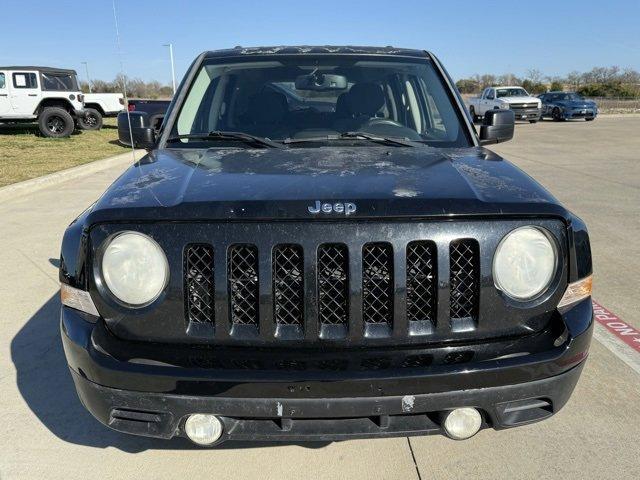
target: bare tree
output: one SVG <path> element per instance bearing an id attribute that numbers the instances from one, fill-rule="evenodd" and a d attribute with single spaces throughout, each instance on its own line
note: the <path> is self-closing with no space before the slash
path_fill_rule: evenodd
<path id="1" fill-rule="evenodd" d="M 540 70 L 536 69 L 528 69 L 526 72 L 526 79 L 530 80 L 533 83 L 541 83 L 542 81 L 543 75 Z"/>

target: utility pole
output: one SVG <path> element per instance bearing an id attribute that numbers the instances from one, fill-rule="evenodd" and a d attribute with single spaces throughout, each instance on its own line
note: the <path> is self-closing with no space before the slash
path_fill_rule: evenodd
<path id="1" fill-rule="evenodd" d="M 87 77 L 89 93 L 92 93 L 91 80 L 89 75 L 88 62 L 81 62 L 85 67 L 86 77 Z"/>
<path id="2" fill-rule="evenodd" d="M 174 62 L 173 47 L 172 43 L 168 43 L 170 44 L 164 44 L 162 45 L 169 48 L 171 66 L 172 78 L 172 82 L 173 94 L 175 95 L 176 91 L 176 87 L 175 70 Z"/>

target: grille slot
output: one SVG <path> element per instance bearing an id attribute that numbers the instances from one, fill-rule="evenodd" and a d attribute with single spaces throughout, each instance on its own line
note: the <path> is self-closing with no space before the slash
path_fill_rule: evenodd
<path id="1" fill-rule="evenodd" d="M 428 322 L 434 327 L 436 322 L 436 307 L 437 303 L 436 290 L 436 274 L 437 270 L 436 263 L 437 256 L 435 243 L 430 241 L 416 241 L 408 244 L 406 253 L 407 285 L 407 319 L 411 322 Z"/>
<path id="2" fill-rule="evenodd" d="M 255 245 L 242 244 L 230 246 L 228 253 L 228 280 L 231 323 L 235 325 L 258 325 L 258 297 L 259 293 L 258 272 L 258 251 Z"/>
<path id="3" fill-rule="evenodd" d="M 303 252 L 301 247 L 297 245 L 277 245 L 273 251 L 273 281 L 274 303 L 274 313 L 276 324 L 281 325 L 293 325 L 302 326 L 304 317 L 304 287 Z"/>
<path id="4" fill-rule="evenodd" d="M 214 266 L 213 247 L 205 244 L 191 244 L 186 247 L 184 259 L 184 277 L 185 309 L 187 322 L 199 324 L 214 323 Z"/>
<path id="5" fill-rule="evenodd" d="M 346 245 L 340 244 L 324 244 L 319 247 L 317 264 L 319 312 L 319 317 L 321 325 L 346 325 L 348 320 L 348 280 L 348 251 Z"/>
<path id="6" fill-rule="evenodd" d="M 464 319 L 473 321 L 475 323 L 477 321 L 479 298 L 479 275 L 480 271 L 479 258 L 479 249 L 478 242 L 473 239 L 462 239 L 451 242 L 450 247 L 450 317 L 452 321 Z"/>
<path id="7" fill-rule="evenodd" d="M 363 319 L 365 323 L 377 325 L 385 325 L 391 328 L 393 323 L 393 249 L 389 243 L 368 243 L 363 246 Z"/>

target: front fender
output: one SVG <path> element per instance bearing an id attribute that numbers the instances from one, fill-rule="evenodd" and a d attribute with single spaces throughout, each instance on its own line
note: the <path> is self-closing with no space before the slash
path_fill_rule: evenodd
<path id="1" fill-rule="evenodd" d="M 87 290 L 87 274 L 88 270 L 87 261 L 87 256 L 89 249 L 89 227 L 86 221 L 95 204 L 93 204 L 75 219 L 67 228 L 63 236 L 60 258 L 59 277 L 60 282 L 82 290 Z"/>

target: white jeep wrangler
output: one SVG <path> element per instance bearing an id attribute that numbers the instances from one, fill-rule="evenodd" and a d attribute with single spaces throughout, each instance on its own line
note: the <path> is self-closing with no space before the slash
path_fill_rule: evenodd
<path id="1" fill-rule="evenodd" d="M 86 114 L 83 103 L 84 97 L 78 85 L 77 75 L 74 70 L 44 67 L 0 67 L 0 123 L 25 122 L 32 122 L 37 121 L 40 133 L 46 137 L 69 137 L 76 128 L 85 129 L 92 129 L 92 125 L 86 122 Z"/>

